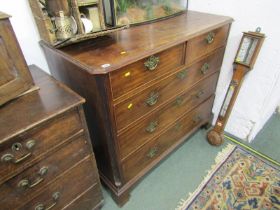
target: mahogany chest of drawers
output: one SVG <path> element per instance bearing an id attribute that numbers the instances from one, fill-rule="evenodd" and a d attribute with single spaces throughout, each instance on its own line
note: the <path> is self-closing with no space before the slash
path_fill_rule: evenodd
<path id="1" fill-rule="evenodd" d="M 55 49 L 45 43 L 41 42 L 43 48 L 53 75 L 87 99 L 85 111 L 90 133 L 93 139 L 93 145 L 102 181 L 111 190 L 113 197 L 120 206 L 128 200 L 129 192 L 134 184 L 199 128 L 212 120 L 211 112 L 213 103 L 215 90 L 223 57 L 232 18 L 190 11 L 185 14 L 159 22 L 130 28 L 107 36 L 59 49 Z"/>
<path id="2" fill-rule="evenodd" d="M 103 202 L 100 183 L 95 160 L 84 117 L 82 106 L 84 99 L 40 70 L 35 66 L 31 66 L 30 69 L 35 83 L 40 89 L 27 94 L 16 99 L 1 107 L 0 112 L 0 190 L 1 193 L 0 200 L 0 210 L 29 209 L 33 210 L 56 209 L 84 209 L 82 210 L 99 209 Z"/>

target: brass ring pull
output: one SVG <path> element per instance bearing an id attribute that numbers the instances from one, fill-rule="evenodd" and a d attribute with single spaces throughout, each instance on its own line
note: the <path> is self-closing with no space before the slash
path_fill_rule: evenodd
<path id="1" fill-rule="evenodd" d="M 147 126 L 145 130 L 147 131 L 145 132 L 152 133 L 157 129 L 155 128 L 157 128 L 159 123 L 157 122 L 159 121 L 154 121 L 150 122 L 148 126 Z"/>
<path id="2" fill-rule="evenodd" d="M 200 70 L 203 75 L 205 75 L 208 71 L 210 67 L 211 66 L 207 63 L 204 63 L 201 68 Z"/>
<path id="3" fill-rule="evenodd" d="M 43 181 L 44 181 L 43 175 L 44 176 L 46 175 L 48 171 L 48 167 L 42 167 L 38 173 L 39 174 L 39 178 L 37 178 L 35 182 L 31 184 L 29 180 L 28 179 L 24 179 L 22 180 L 18 183 L 18 187 L 25 189 L 30 188 L 32 188 L 36 186 Z"/>
<path id="4" fill-rule="evenodd" d="M 55 194 L 54 192 L 52 196 L 54 203 L 47 207 L 45 207 L 45 205 L 41 203 L 37 205 L 34 209 L 37 210 L 49 210 L 56 206 L 56 205 L 58 202 L 60 196 L 60 192 L 55 192 Z"/>
<path id="5" fill-rule="evenodd" d="M 156 104 L 160 95 L 159 94 L 158 92 L 154 91 L 152 91 L 149 95 L 148 99 L 146 99 L 146 104 L 150 106 L 152 106 Z"/>
<path id="6" fill-rule="evenodd" d="M 148 158 L 152 158 L 158 154 L 158 148 L 156 147 L 154 147 L 150 149 L 147 155 Z"/>
<path id="7" fill-rule="evenodd" d="M 182 79 L 186 78 L 187 74 L 187 70 L 183 70 L 183 71 L 178 72 L 176 75 L 177 78 L 181 80 L 184 80 Z"/>
<path id="8" fill-rule="evenodd" d="M 202 119 L 200 115 L 198 115 L 193 118 L 193 123 L 197 124 L 198 123 L 202 121 Z"/>
<path id="9" fill-rule="evenodd" d="M 204 91 L 203 90 L 199 91 L 195 96 L 197 96 L 195 97 L 199 99 L 199 97 L 200 99 L 203 94 L 204 96 Z"/>
<path id="10" fill-rule="evenodd" d="M 151 56 L 150 56 L 146 62 L 145 61 L 144 65 L 149 71 L 151 71 L 155 70 L 160 61 L 159 57 L 153 55 Z"/>
<path id="11" fill-rule="evenodd" d="M 212 32 L 208 33 L 208 34 L 206 38 L 207 45 L 208 44 L 209 44 L 213 43 L 215 36 L 216 35 Z"/>

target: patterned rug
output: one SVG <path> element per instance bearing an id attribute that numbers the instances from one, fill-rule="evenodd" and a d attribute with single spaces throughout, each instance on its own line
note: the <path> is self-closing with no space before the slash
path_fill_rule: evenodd
<path id="1" fill-rule="evenodd" d="M 256 209 L 265 210 L 280 210 L 280 168 L 265 161 L 259 157 L 240 147 L 229 144 L 224 151 L 219 154 L 218 158 L 218 162 L 210 171 L 207 176 L 195 192 L 189 196 L 188 200 L 181 200 L 181 201 L 176 209 L 179 210 L 248 210 Z"/>

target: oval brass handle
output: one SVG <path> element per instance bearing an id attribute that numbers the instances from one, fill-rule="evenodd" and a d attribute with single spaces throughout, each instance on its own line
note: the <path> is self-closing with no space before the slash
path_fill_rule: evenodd
<path id="1" fill-rule="evenodd" d="M 15 156 L 13 154 L 9 153 L 5 154 L 1 157 L 1 161 L 4 162 L 11 162 L 15 164 L 17 164 L 25 160 L 31 156 L 33 154 L 30 152 L 17 159 L 15 159 Z M 28 150 L 30 150 L 34 147 L 36 143 L 35 140 L 31 139 L 32 140 L 28 140 L 25 145 Z M 12 150 L 15 151 L 19 151 L 21 148 L 21 146 L 19 147 L 20 146 L 15 147 L 16 145 L 22 145 L 19 143 L 14 143 L 12 146 Z"/>
<path id="2" fill-rule="evenodd" d="M 160 61 L 160 58 L 156 56 L 152 55 L 153 56 L 150 56 L 146 62 L 145 61 L 144 65 L 149 71 L 151 71 L 155 70 Z"/>
<path id="3" fill-rule="evenodd" d="M 60 192 L 55 192 L 54 194 L 53 192 L 52 198 L 54 202 L 49 206 L 47 207 L 46 208 L 44 204 L 40 203 L 35 207 L 35 210 L 49 210 L 51 209 L 57 204 L 60 197 Z"/>
<path id="4" fill-rule="evenodd" d="M 177 122 L 175 126 L 175 130 L 178 131 L 184 126 L 179 122 Z"/>
<path id="5" fill-rule="evenodd" d="M 216 35 L 212 32 L 208 33 L 208 34 L 206 38 L 207 45 L 208 44 L 209 44 L 213 43 L 215 36 Z"/>
<path id="6" fill-rule="evenodd" d="M 44 176 L 46 175 L 48 171 L 48 167 L 42 167 L 39 171 L 38 173 L 39 177 L 40 178 L 37 178 L 35 182 L 31 184 L 29 180 L 28 179 L 24 179 L 22 180 L 18 183 L 18 187 L 26 189 L 28 188 L 32 188 L 36 186 L 43 181 L 44 181 L 43 175 Z"/>
<path id="7" fill-rule="evenodd" d="M 176 75 L 177 78 L 182 80 L 182 79 L 186 78 L 187 74 L 187 70 L 183 70 L 183 71 L 178 72 Z"/>
<path id="8" fill-rule="evenodd" d="M 199 123 L 202 119 L 200 115 L 198 115 L 193 118 L 193 122 L 196 124 Z"/>
<path id="9" fill-rule="evenodd" d="M 158 151 L 158 148 L 156 147 L 154 147 L 150 149 L 147 155 L 148 158 L 152 158 L 157 155 Z"/>
<path id="10" fill-rule="evenodd" d="M 176 104 L 177 106 L 181 106 L 183 102 L 183 98 L 180 96 L 179 95 L 176 99 Z"/>
<path id="11" fill-rule="evenodd" d="M 145 130 L 149 133 L 153 133 L 156 129 L 158 125 L 158 121 L 154 121 L 150 122 L 148 126 L 147 126 Z"/>
<path id="12" fill-rule="evenodd" d="M 149 96 L 147 100 L 146 98 L 146 104 L 150 106 L 152 106 L 156 104 L 160 95 L 159 94 L 158 92 L 154 91 L 152 91 Z"/>
<path id="13" fill-rule="evenodd" d="M 211 66 L 207 63 L 204 63 L 201 68 L 201 70 L 200 68 L 201 73 L 205 75 L 209 69 L 210 67 Z"/>
<path id="14" fill-rule="evenodd" d="M 198 91 L 196 95 L 195 94 L 196 98 L 200 99 L 198 98 L 200 98 L 204 95 L 204 91 L 203 90 L 199 90 L 201 91 Z"/>

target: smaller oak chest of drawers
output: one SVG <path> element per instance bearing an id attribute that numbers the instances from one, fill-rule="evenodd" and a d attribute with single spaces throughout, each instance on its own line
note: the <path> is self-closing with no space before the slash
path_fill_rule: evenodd
<path id="1" fill-rule="evenodd" d="M 199 128 L 212 120 L 212 109 L 215 90 L 223 58 L 228 35 L 232 19 L 228 17 L 189 11 L 187 13 L 165 20 L 149 24 L 134 27 L 103 37 L 59 49 L 55 49 L 45 43 L 41 42 L 51 70 L 55 78 L 62 81 L 87 99 L 85 111 L 90 133 L 93 138 L 93 145 L 101 178 L 111 191 L 114 198 L 120 206 L 127 201 L 132 186 Z"/>
<path id="2" fill-rule="evenodd" d="M 40 89 L 27 94 L 9 102 L 0 108 L 0 193 L 0 210 L 9 210 L 20 209 L 24 210 L 65 209 L 73 210 L 80 209 L 86 210 L 99 209 L 103 202 L 100 183 L 95 160 L 84 117 L 82 106 L 84 99 L 79 96 L 68 88 L 55 80 L 35 66 L 29 66 L 35 83 Z"/>

